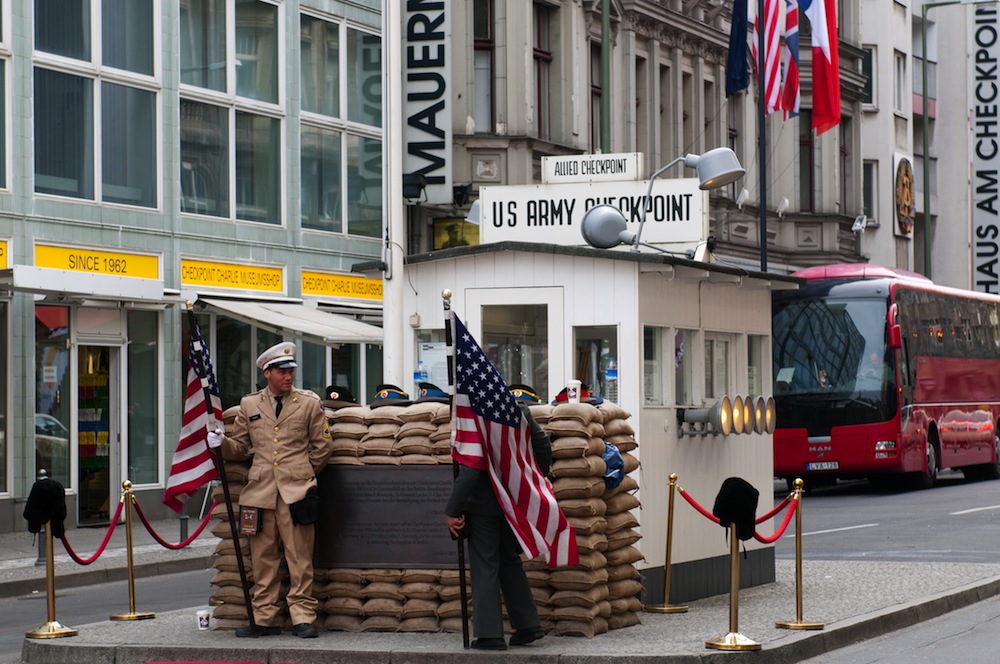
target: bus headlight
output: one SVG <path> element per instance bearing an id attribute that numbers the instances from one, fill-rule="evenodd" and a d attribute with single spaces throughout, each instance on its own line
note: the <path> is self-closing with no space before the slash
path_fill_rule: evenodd
<path id="1" fill-rule="evenodd" d="M 875 451 L 874 455 L 876 459 L 880 459 L 893 458 L 897 456 L 897 441 L 893 440 L 884 440 L 876 442 L 874 447 Z"/>

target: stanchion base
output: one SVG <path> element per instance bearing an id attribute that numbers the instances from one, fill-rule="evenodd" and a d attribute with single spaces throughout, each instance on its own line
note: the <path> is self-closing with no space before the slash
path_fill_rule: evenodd
<path id="1" fill-rule="evenodd" d="M 736 632 L 731 632 L 714 640 L 705 642 L 706 648 L 730 651 L 741 651 L 760 650 L 762 645 Z"/>
<path id="2" fill-rule="evenodd" d="M 683 613 L 688 611 L 688 607 L 683 605 L 675 605 L 675 606 L 659 604 L 660 605 L 644 605 L 642 610 L 652 613 Z"/>
<path id="3" fill-rule="evenodd" d="M 113 614 L 109 617 L 110 620 L 121 621 L 130 621 L 151 619 L 155 618 L 155 613 L 149 612 L 135 612 L 131 613 Z"/>
<path id="4" fill-rule="evenodd" d="M 78 635 L 78 630 L 63 626 L 56 621 L 46 623 L 37 629 L 25 633 L 26 638 L 35 638 L 37 639 L 66 637 Z"/>
<path id="5" fill-rule="evenodd" d="M 825 625 L 822 623 L 798 621 L 784 621 L 775 623 L 776 628 L 799 630 L 819 630 L 824 629 Z"/>

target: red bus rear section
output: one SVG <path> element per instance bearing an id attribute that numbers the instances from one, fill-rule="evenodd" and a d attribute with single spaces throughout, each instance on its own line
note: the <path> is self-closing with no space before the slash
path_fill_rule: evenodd
<path id="1" fill-rule="evenodd" d="M 976 479 L 1000 477 L 1000 444 L 997 423 L 1000 418 L 1000 297 L 939 287 L 920 275 L 878 266 L 837 265 L 812 268 L 795 274 L 808 280 L 800 290 L 774 294 L 772 352 L 777 425 L 774 435 L 774 473 L 781 478 L 805 477 L 808 487 L 838 479 L 864 477 L 877 480 L 908 474 L 920 487 L 933 485 L 939 469 L 955 468 Z"/>

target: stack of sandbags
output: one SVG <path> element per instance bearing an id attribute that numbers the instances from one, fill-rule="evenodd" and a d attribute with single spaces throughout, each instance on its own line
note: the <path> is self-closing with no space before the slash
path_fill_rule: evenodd
<path id="1" fill-rule="evenodd" d="M 324 614 L 323 625 L 328 630 L 360 632 L 436 632 L 441 630 L 439 613 L 450 617 L 450 608 L 460 611 L 460 602 L 448 607 L 441 596 L 450 596 L 450 587 L 440 583 L 441 572 L 437 570 L 361 569 L 336 568 L 327 570 L 318 570 L 314 590 Z M 457 572 L 453 580 L 457 585 Z"/>
<path id="2" fill-rule="evenodd" d="M 620 453 L 624 464 L 625 477 L 617 487 L 605 489 L 603 499 L 607 507 L 605 514 L 607 547 L 604 552 L 607 562 L 609 597 L 612 611 L 608 621 L 609 627 L 613 629 L 639 624 L 643 603 L 636 597 L 642 590 L 639 571 L 634 565 L 643 557 L 634 544 L 642 537 L 636 530 L 640 524 L 632 511 L 639 506 L 639 501 L 633 494 L 638 488 L 638 483 L 631 475 L 639 466 L 638 459 L 630 453 L 637 448 L 632 427 L 627 421 L 629 414 L 614 404 L 605 402 L 598 407 L 605 415 L 604 425 L 607 442 L 614 444 Z"/>
<path id="3" fill-rule="evenodd" d="M 333 451 L 329 463 L 344 465 L 363 465 L 359 457 L 364 453 L 361 447 L 361 440 L 368 432 L 366 418 L 370 411 L 369 406 L 352 406 L 336 409 L 325 409 L 329 427 Z"/>
<path id="4" fill-rule="evenodd" d="M 366 465 L 400 465 L 401 452 L 396 448 L 396 435 L 403 423 L 399 416 L 407 406 L 386 405 L 373 408 L 369 408 L 364 420 L 368 431 L 361 437 L 359 457 L 362 463 Z"/>
<path id="5" fill-rule="evenodd" d="M 396 434 L 395 450 L 400 453 L 400 464 L 438 464 L 438 459 L 435 455 L 435 442 L 431 437 L 439 437 L 439 424 L 433 421 L 440 418 L 443 410 L 446 421 L 450 421 L 450 407 L 447 403 L 429 402 L 413 404 L 402 409 L 398 416 L 402 423 Z M 446 439 L 450 446 L 450 426 L 449 435 Z"/>

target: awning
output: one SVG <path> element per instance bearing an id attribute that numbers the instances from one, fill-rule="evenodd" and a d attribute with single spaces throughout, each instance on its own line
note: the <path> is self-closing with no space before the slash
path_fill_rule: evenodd
<path id="1" fill-rule="evenodd" d="M 350 343 L 365 343 L 382 344 L 384 332 L 381 328 L 346 317 L 329 313 L 298 303 L 234 300 L 202 297 L 198 299 L 210 309 L 241 321 L 262 327 L 282 336 L 299 338 L 324 345 Z"/>

